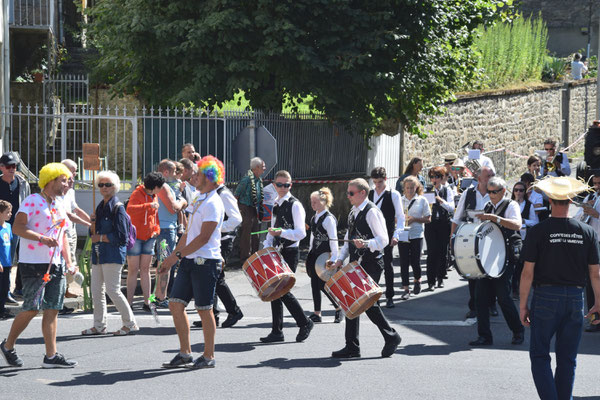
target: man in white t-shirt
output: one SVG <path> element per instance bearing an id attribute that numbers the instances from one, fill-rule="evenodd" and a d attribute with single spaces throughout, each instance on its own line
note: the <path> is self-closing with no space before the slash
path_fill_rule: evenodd
<path id="1" fill-rule="evenodd" d="M 486 167 L 490 168 L 495 175 L 496 171 L 493 162 L 490 158 L 484 155 L 483 156 L 484 150 L 484 145 L 482 141 L 478 140 L 477 140 L 475 141 L 474 141 L 472 146 L 472 150 L 478 150 L 480 151 L 480 155 L 478 161 L 481 167 Z M 465 163 L 469 159 L 468 155 L 467 157 L 465 157 L 464 161 Z"/>
<path id="2" fill-rule="evenodd" d="M 42 190 L 40 194 L 33 194 L 25 198 L 19 208 L 14 223 L 14 233 L 21 237 L 18 266 L 22 273 L 23 289 L 23 311 L 17 315 L 11 327 L 8 337 L 0 344 L 0 348 L 9 365 L 17 367 L 23 366 L 23 362 L 18 356 L 14 348 L 17 339 L 40 310 L 43 309 L 42 329 L 46 351 L 42 364 L 42 368 L 71 368 L 77 365 L 76 361 L 67 359 L 56 351 L 57 315 L 62 308 L 66 285 L 65 272 L 76 273 L 77 268 L 72 265 L 68 241 L 64 232 L 64 228 L 68 216 L 61 202 L 56 200 L 66 189 L 71 172 L 61 163 L 51 163 L 40 169 L 39 186 Z"/>
<path id="3" fill-rule="evenodd" d="M 587 66 L 581 61 L 582 55 L 579 53 L 575 53 L 573 59 L 571 63 L 571 74 L 573 79 L 576 80 L 581 80 L 585 74 L 587 74 L 588 70 Z"/>
<path id="4" fill-rule="evenodd" d="M 209 154 L 198 162 L 197 196 L 187 210 L 190 214 L 187 228 L 173 252 L 163 262 L 159 274 L 165 274 L 180 259 L 180 264 L 172 289 L 169 306 L 180 343 L 180 351 L 170 362 L 162 363 L 164 368 L 186 367 L 195 369 L 216 367 L 214 356 L 216 325 L 212 310 L 215 294 L 216 283 L 222 269 L 222 261 L 220 245 L 222 224 L 224 217 L 224 205 L 216 190 L 224 181 L 225 171 L 222 162 Z M 204 337 L 204 353 L 194 362 L 191 352 L 189 321 L 185 309 L 193 297 L 196 309 L 201 318 Z"/>

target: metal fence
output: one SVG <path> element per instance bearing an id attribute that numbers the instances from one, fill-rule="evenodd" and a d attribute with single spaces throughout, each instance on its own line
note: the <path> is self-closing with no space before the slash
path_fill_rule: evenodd
<path id="1" fill-rule="evenodd" d="M 79 105 L 67 107 L 63 103 L 61 107 L 13 105 L 0 109 L 7 122 L 6 148 L 19 152 L 25 165 L 35 174 L 46 163 L 69 158 L 77 162 L 82 160 L 82 143 L 99 143 L 105 168 L 116 171 L 125 184 L 135 184 L 148 172 L 154 170 L 159 161 L 164 158 L 177 159 L 181 157 L 181 148 L 184 143 L 193 143 L 201 155 L 212 154 L 224 161 L 227 169 L 227 182 L 235 182 L 247 172 L 237 171 L 233 165 L 231 145 L 239 132 L 254 118 L 258 127 L 264 125 L 277 140 L 278 164 L 275 169 L 287 169 L 298 179 L 336 176 L 366 172 L 367 146 L 362 138 L 332 124 L 321 116 L 310 115 L 270 114 L 258 112 L 224 111 L 219 112 L 195 109 L 147 108 L 130 110 L 126 108 Z M 86 174 L 82 173 L 77 180 L 85 180 Z"/>
<path id="2" fill-rule="evenodd" d="M 50 107 L 56 106 L 60 108 L 64 105 L 66 109 L 70 109 L 75 105 L 87 105 L 89 98 L 89 78 L 87 74 L 53 74 L 44 78 L 43 83 L 43 95 L 44 103 Z"/>
<path id="3" fill-rule="evenodd" d="M 12 26 L 30 29 L 40 29 L 53 28 L 55 16 L 55 0 L 9 0 L 9 24 Z"/>

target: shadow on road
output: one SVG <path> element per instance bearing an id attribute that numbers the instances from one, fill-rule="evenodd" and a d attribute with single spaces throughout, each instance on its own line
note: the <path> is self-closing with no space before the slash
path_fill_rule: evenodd
<path id="1" fill-rule="evenodd" d="M 88 385 L 92 386 L 105 385 L 112 385 L 121 382 L 142 380 L 149 379 L 169 374 L 180 373 L 191 371 L 190 369 L 151 369 L 131 371 L 132 370 L 119 370 L 109 373 L 101 371 L 96 371 L 76 376 L 71 381 L 53 382 L 48 384 L 51 386 L 63 387 L 74 386 L 79 386 Z"/>
<path id="2" fill-rule="evenodd" d="M 269 367 L 268 368 L 284 369 L 303 368 L 329 368 L 341 366 L 341 360 L 328 357 L 323 357 L 321 358 L 305 358 L 299 359 L 277 358 L 262 361 L 257 364 L 247 365 L 241 365 L 237 368 L 249 369 Z"/>

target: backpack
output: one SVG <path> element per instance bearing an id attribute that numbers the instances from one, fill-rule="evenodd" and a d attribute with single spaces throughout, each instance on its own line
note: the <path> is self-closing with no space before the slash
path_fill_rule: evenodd
<path id="1" fill-rule="evenodd" d="M 128 236 L 126 242 L 126 247 L 128 251 L 133 248 L 136 240 L 137 232 L 136 227 L 132 223 L 130 216 L 125 212 L 128 229 Z M 117 202 L 113 209 L 113 213 L 115 217 L 121 205 L 126 211 L 126 207 L 122 202 Z"/>

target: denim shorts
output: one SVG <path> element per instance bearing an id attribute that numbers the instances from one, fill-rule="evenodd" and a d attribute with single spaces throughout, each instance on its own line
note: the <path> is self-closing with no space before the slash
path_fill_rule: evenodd
<path id="1" fill-rule="evenodd" d="M 136 239 L 134 246 L 130 249 L 126 251 L 128 256 L 151 255 L 155 254 L 154 250 L 155 246 L 156 238 L 151 238 L 147 240 Z"/>
<path id="2" fill-rule="evenodd" d="M 23 302 L 22 310 L 27 311 L 40 310 L 35 298 L 43 283 L 43 277 L 48 268 L 48 264 L 41 264 L 19 263 L 18 267 L 20 271 L 22 280 Z M 63 302 L 66 289 L 65 267 L 61 265 L 52 265 L 50 272 L 51 278 L 42 291 L 41 296 L 42 296 L 41 309 L 60 310 L 63 308 Z"/>
<path id="3" fill-rule="evenodd" d="M 196 310 L 208 310 L 212 309 L 215 295 L 215 289 L 217 280 L 221 272 L 221 260 L 209 259 L 204 260 L 204 264 L 197 265 L 193 259 L 184 258 L 180 263 L 171 292 L 170 302 L 176 302 L 183 303 L 186 307 L 193 297 Z"/>

